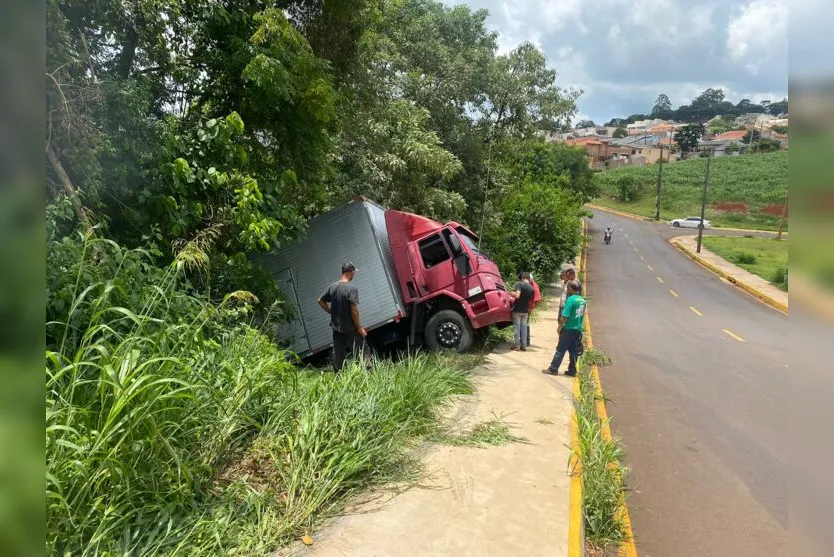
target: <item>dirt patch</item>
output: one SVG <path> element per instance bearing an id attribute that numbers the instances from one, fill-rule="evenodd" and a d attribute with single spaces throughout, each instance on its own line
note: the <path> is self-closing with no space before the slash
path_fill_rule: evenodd
<path id="1" fill-rule="evenodd" d="M 748 208 L 748 204 L 741 202 L 717 202 L 713 204 L 713 208 L 718 211 L 727 212 L 747 212 Z"/>
<path id="2" fill-rule="evenodd" d="M 763 208 L 761 212 L 777 216 L 781 216 L 784 206 L 781 204 L 772 204 Z M 785 209 L 785 215 L 788 216 L 788 211 L 789 210 Z"/>

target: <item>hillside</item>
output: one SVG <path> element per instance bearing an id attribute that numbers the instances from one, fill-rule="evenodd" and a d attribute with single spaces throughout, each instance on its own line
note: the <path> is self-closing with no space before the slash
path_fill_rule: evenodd
<path id="1" fill-rule="evenodd" d="M 788 152 L 779 152 L 733 157 L 719 157 L 711 160 L 708 201 L 706 217 L 718 226 L 775 229 L 778 225 L 788 185 Z M 595 178 L 602 193 L 595 203 L 645 216 L 654 217 L 658 167 L 654 165 L 643 167 L 628 167 L 597 173 Z M 663 165 L 663 184 L 661 200 L 661 220 L 669 220 L 673 218 L 699 215 L 704 181 L 705 159 L 698 159 L 668 163 Z M 618 180 L 623 176 L 633 176 L 639 191 L 636 201 L 625 202 L 618 199 Z"/>

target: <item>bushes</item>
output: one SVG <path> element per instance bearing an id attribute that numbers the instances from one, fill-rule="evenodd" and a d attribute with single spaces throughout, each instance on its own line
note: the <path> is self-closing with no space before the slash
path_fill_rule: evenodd
<path id="1" fill-rule="evenodd" d="M 757 263 L 757 258 L 754 254 L 747 252 L 739 252 L 733 256 L 733 261 L 737 264 L 753 265 Z"/>
<path id="2" fill-rule="evenodd" d="M 404 474 L 405 449 L 414 437 L 431 432 L 439 409 L 452 395 L 470 392 L 469 378 L 438 356 L 411 357 L 401 363 L 377 362 L 369 372 L 354 364 L 337 377 L 297 371 L 288 355 L 276 348 L 262 333 L 239 321 L 251 298 L 239 291 L 219 306 L 185 295 L 179 286 L 179 265 L 152 277 L 141 304 L 115 285 L 130 283 L 121 266 L 106 263 L 91 271 L 86 257 L 72 269 L 76 285 L 62 321 L 72 326 L 58 329 L 75 331 L 75 342 L 56 341 L 46 356 L 46 549 L 49 554 L 138 554 L 169 553 L 216 555 L 236 551 L 262 555 L 301 531 L 355 489 Z M 97 242 L 84 242 L 80 253 L 119 254 L 122 259 L 141 263 L 144 254 Z M 115 305 L 116 299 L 134 307 Z"/>
<path id="3" fill-rule="evenodd" d="M 782 265 L 773 271 L 770 277 L 769 276 L 769 281 L 782 288 L 787 289 L 788 285 L 788 265 Z"/>
<path id="4" fill-rule="evenodd" d="M 617 185 L 618 199 L 621 201 L 627 202 L 635 200 L 639 197 L 640 192 L 640 188 L 633 176 L 629 175 L 623 175 L 618 178 Z"/>

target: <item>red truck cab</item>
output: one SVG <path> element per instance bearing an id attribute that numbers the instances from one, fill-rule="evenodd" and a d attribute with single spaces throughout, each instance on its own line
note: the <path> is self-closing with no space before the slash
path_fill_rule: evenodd
<path id="1" fill-rule="evenodd" d="M 491 324 L 505 325 L 511 322 L 511 300 L 496 264 L 478 251 L 478 237 L 461 224 L 453 222 L 442 224 L 422 216 L 395 210 L 386 210 L 385 220 L 394 262 L 404 302 L 411 310 L 412 338 L 422 330 L 425 341 L 432 348 L 449 348 L 466 349 L 471 345 L 475 330 L 484 330 Z"/>

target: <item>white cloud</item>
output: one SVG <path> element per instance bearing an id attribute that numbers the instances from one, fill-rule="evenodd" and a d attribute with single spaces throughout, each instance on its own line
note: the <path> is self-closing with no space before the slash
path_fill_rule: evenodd
<path id="1" fill-rule="evenodd" d="M 581 0 L 539 0 L 540 16 L 543 23 L 548 30 L 558 30 L 563 28 L 569 23 L 574 23 L 584 30 L 585 27 L 581 19 L 582 11 L 582 5 Z"/>
<path id="2" fill-rule="evenodd" d="M 729 19 L 727 45 L 731 58 L 738 63 L 743 63 L 745 68 L 751 73 L 756 74 L 763 65 L 772 59 L 780 56 L 787 48 L 788 6 L 784 0 L 755 0 L 740 9 L 736 16 Z"/>

